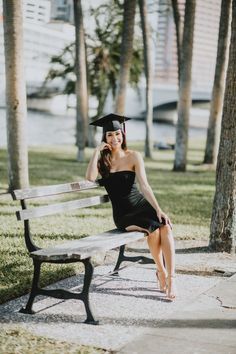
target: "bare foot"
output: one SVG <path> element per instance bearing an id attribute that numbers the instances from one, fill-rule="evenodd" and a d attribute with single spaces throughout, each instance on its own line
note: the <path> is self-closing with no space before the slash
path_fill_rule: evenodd
<path id="1" fill-rule="evenodd" d="M 157 269 L 156 274 L 157 280 L 159 284 L 160 290 L 160 291 L 165 292 L 167 291 L 167 286 L 166 279 L 167 281 L 166 272 L 164 271 L 158 271 Z"/>
<path id="2" fill-rule="evenodd" d="M 172 301 L 176 299 L 176 290 L 175 279 L 175 275 L 171 275 L 167 277 L 167 288 L 166 295 L 167 293 L 167 298 Z"/>

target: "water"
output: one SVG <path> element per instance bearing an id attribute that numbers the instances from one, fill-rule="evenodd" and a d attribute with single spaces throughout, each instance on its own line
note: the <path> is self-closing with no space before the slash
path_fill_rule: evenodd
<path id="1" fill-rule="evenodd" d="M 28 114 L 27 125 L 28 145 L 30 146 L 45 145 L 70 144 L 70 145 L 75 143 L 75 117 L 71 116 L 49 115 L 51 114 L 29 111 Z M 157 142 L 174 143 L 175 139 L 175 126 L 163 123 L 155 123 L 153 125 L 153 141 Z M 145 125 L 143 121 L 131 120 L 126 123 L 127 140 L 145 140 Z M 0 147 L 6 147 L 6 125 L 5 110 L 0 108 Z M 189 133 L 189 137 L 192 138 L 205 137 L 206 133 L 206 128 L 190 128 Z M 101 134 L 97 133 L 96 140 L 100 142 Z"/>

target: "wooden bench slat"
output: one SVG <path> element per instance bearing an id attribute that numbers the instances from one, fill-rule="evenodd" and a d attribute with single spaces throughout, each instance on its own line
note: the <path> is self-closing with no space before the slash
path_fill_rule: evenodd
<path id="1" fill-rule="evenodd" d="M 28 220 L 34 218 L 43 217 L 41 216 L 51 215 L 62 212 L 66 212 L 70 210 L 73 210 L 97 205 L 108 202 L 109 198 L 107 194 L 102 196 L 98 196 L 86 198 L 65 202 L 37 207 L 36 207 L 32 209 L 27 209 L 21 210 L 16 212 L 17 219 L 20 220 Z"/>
<path id="2" fill-rule="evenodd" d="M 31 253 L 31 257 L 39 259 L 45 261 L 54 260 L 77 259 L 84 259 L 89 257 L 99 252 L 104 252 L 113 249 L 122 245 L 126 244 L 142 239 L 146 233 L 134 231 L 130 232 L 124 232 L 116 229 L 101 233 L 96 235 L 90 236 L 77 240 L 73 240 L 51 247 L 35 251 Z"/>
<path id="3" fill-rule="evenodd" d="M 65 193 L 89 189 L 98 187 L 99 186 L 98 182 L 92 182 L 85 180 L 82 181 L 64 184 L 62 184 L 47 186 L 38 187 L 23 189 L 14 190 L 12 193 L 12 196 L 14 200 L 19 200 L 48 196 Z"/>

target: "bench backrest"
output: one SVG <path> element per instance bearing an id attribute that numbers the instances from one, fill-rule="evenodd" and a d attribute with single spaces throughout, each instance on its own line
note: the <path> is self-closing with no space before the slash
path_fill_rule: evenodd
<path id="1" fill-rule="evenodd" d="M 35 198 L 47 197 L 56 196 L 60 194 L 71 193 L 77 193 L 81 191 L 95 188 L 99 187 L 99 182 L 92 182 L 84 180 L 85 181 L 75 182 L 64 184 L 53 185 L 38 187 L 23 189 L 12 190 L 12 199 L 20 201 L 22 210 L 16 211 L 17 220 L 25 221 L 24 222 L 25 240 L 27 248 L 30 252 L 40 249 L 34 243 L 31 237 L 29 223 L 30 219 L 54 214 L 67 211 L 88 207 L 98 205 L 109 201 L 108 195 L 96 196 L 86 198 L 82 198 L 63 202 L 49 204 L 41 206 L 37 206 L 33 208 L 27 208 L 26 201 L 27 200 Z"/>

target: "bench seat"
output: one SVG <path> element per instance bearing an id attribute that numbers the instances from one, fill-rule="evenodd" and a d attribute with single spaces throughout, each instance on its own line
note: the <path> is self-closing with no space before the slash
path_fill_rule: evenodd
<path id="1" fill-rule="evenodd" d="M 77 240 L 73 240 L 50 247 L 41 249 L 30 253 L 31 257 L 39 260 L 44 262 L 57 261 L 71 259 L 76 259 L 80 260 L 85 259 L 94 255 L 100 252 L 104 252 L 141 239 L 145 236 L 145 233 L 132 231 L 133 232 L 125 232 L 115 229 L 102 233 L 85 237 Z"/>

